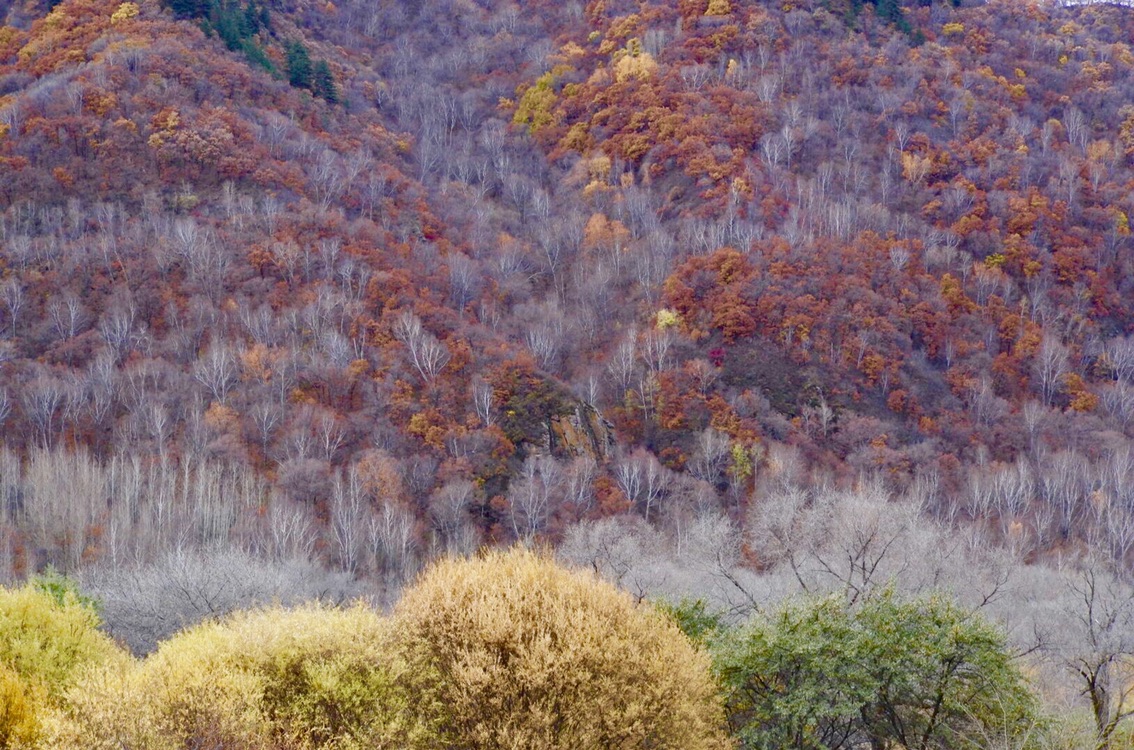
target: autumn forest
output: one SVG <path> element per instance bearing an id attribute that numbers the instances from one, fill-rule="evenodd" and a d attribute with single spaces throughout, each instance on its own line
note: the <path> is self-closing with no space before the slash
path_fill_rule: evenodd
<path id="1" fill-rule="evenodd" d="M 843 622 L 840 638 L 920 612 L 1012 658 L 983 664 L 1013 690 L 975 733 L 878 734 L 882 715 L 857 708 L 819 738 L 810 719 L 794 725 L 727 701 L 705 747 L 1112 748 L 1134 738 L 1134 440 L 1134 6 L 1020 0 L 0 0 L 0 585 L 46 589 L 67 612 L 89 601 L 113 647 L 141 658 L 187 626 L 255 605 L 328 607 L 408 664 L 445 640 L 388 645 L 387 630 L 348 604 L 360 598 L 400 623 L 441 563 L 512 546 L 544 550 L 501 557 L 522 578 L 549 560 L 614 584 L 639 607 L 658 606 L 681 628 L 680 662 L 706 661 L 722 694 L 742 695 L 736 631 L 756 615 L 802 641 L 834 637 L 807 624 Z M 495 739 L 391 718 L 357 747 L 694 747 L 691 739 Z M 451 702 L 442 686 L 415 687 L 397 700 Z M 267 747 L 356 747 L 275 737 Z"/>

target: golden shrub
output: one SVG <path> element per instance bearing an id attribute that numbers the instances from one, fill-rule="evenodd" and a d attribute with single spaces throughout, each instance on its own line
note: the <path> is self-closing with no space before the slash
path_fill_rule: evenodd
<path id="1" fill-rule="evenodd" d="M 435 565 L 405 595 L 394 613 L 394 630 L 406 662 L 417 708 L 440 733 L 440 747 L 541 750 L 555 748 L 678 748 L 694 750 L 727 746 L 721 731 L 722 717 L 705 653 L 698 652 L 671 621 L 652 607 L 636 606 L 629 596 L 589 574 L 570 571 L 531 551 L 490 552 L 476 560 L 446 560 Z"/>
<path id="2" fill-rule="evenodd" d="M 396 687 L 396 674 L 387 655 L 388 625 L 378 614 L 360 605 L 344 611 L 315 605 L 289 611 L 278 608 L 236 614 L 224 621 L 199 625 L 173 637 L 133 670 L 107 669 L 78 685 L 70 697 L 66 719 L 55 730 L 54 746 L 81 749 L 128 747 L 144 750 L 177 750 L 194 747 L 238 747 L 244 750 L 292 750 L 403 747 L 419 738 L 406 703 Z"/>
<path id="3" fill-rule="evenodd" d="M 625 54 L 618 56 L 614 63 L 615 81 L 622 82 L 634 78 L 646 82 L 658 73 L 659 67 L 653 56 L 644 51 L 637 54 Z"/>
<path id="4" fill-rule="evenodd" d="M 707 16 L 722 16 L 729 15 L 731 11 L 730 3 L 726 0 L 709 0 L 709 2 L 705 14 Z"/>
<path id="5" fill-rule="evenodd" d="M 36 696 L 28 694 L 33 690 L 14 671 L 0 664 L 0 748 L 14 748 L 33 743 L 38 735 L 39 723 L 34 707 L 37 701 Z"/>
<path id="6" fill-rule="evenodd" d="M 121 3 L 111 16 L 111 22 L 115 24 L 131 20 L 138 17 L 140 9 L 136 3 L 130 2 Z"/>
<path id="7" fill-rule="evenodd" d="M 100 618 L 73 590 L 60 588 L 53 592 L 30 584 L 13 589 L 0 587 L 0 748 L 32 747 L 38 741 L 43 718 L 84 668 L 111 659 L 124 657 L 111 640 L 97 630 Z"/>

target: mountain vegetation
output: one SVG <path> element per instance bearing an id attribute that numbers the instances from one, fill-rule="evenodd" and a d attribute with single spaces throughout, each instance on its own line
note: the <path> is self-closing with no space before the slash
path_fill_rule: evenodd
<path id="1" fill-rule="evenodd" d="M 0 579 L 30 598 L 20 582 L 57 569 L 102 608 L 103 628 L 145 665 L 108 657 L 107 690 L 126 691 L 175 664 L 168 644 L 239 643 L 241 628 L 328 628 L 327 649 L 372 614 L 332 609 L 364 596 L 424 638 L 447 601 L 467 574 L 450 559 L 513 544 L 552 546 L 560 561 L 612 580 L 642 606 L 660 599 L 703 651 L 666 657 L 630 650 L 593 656 L 641 666 L 709 659 L 733 738 L 746 746 L 1021 747 L 1043 740 L 1075 747 L 1121 747 L 1134 686 L 1134 245 L 1130 225 L 1134 179 L 1134 12 L 1123 2 L 907 0 L 524 0 L 14 0 L 0 4 Z M 476 705 L 444 659 L 491 658 L 470 642 L 467 652 L 381 651 L 382 671 L 360 677 L 353 661 L 287 662 L 353 691 L 395 691 L 365 742 L 493 743 L 552 732 Z M 945 654 L 979 665 L 988 682 L 946 684 L 931 726 L 921 703 L 884 706 L 880 695 Z M 300 692 L 292 705 L 215 720 L 251 743 L 293 743 L 323 698 Z M 0 662 L 0 691 L 63 715 L 52 680 Z M 233 646 L 232 683 L 268 691 L 270 654 Z M 569 694 L 613 710 L 619 705 L 575 686 L 523 684 L 520 671 L 498 682 L 535 702 Z M 406 724 L 399 658 L 431 700 Z M 8 743 L 48 730 L 11 700 Z M 535 618 L 502 587 L 502 624 Z M 315 747 L 364 737 L 332 719 Z M 239 616 L 238 609 L 315 600 L 310 609 Z M 554 731 L 597 746 L 613 743 L 572 725 Z M 89 613 L 91 601 L 57 591 L 57 605 Z M 182 714 L 153 703 L 151 729 Z M 877 631 L 898 626 L 907 636 L 881 647 Z M 827 681 L 847 656 L 845 690 Z M 476 639 L 481 621 L 445 625 Z M 861 671 L 879 650 L 898 661 Z M 640 636 L 672 628 L 646 617 Z"/>

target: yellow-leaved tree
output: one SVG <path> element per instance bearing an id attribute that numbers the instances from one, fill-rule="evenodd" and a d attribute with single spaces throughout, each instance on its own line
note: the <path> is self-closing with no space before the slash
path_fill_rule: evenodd
<path id="1" fill-rule="evenodd" d="M 169 639 L 134 669 L 111 667 L 89 675 L 71 691 L 64 718 L 57 723 L 50 746 L 77 750 L 111 747 L 164 750 L 206 747 L 235 747 L 244 750 L 295 750 L 405 747 L 428 744 L 404 693 L 398 687 L 397 661 L 390 657 L 388 621 L 361 603 L 346 610 L 312 604 L 292 611 L 276 608 L 238 613 L 224 620 L 195 626 Z"/>
<path id="2" fill-rule="evenodd" d="M 101 663 L 129 658 L 98 630 L 99 618 L 91 602 L 82 598 L 67 579 L 49 573 L 19 588 L 0 588 L 0 748 L 34 748 L 43 734 L 45 716 L 85 668 Z"/>
<path id="3" fill-rule="evenodd" d="M 392 616 L 400 654 L 410 668 L 406 673 L 417 709 L 439 733 L 437 747 L 471 750 L 530 750 L 622 748 L 677 748 L 693 750 L 728 747 L 722 728 L 723 717 L 706 654 L 696 649 L 671 620 L 650 606 L 636 604 L 630 596 L 586 572 L 571 571 L 534 552 L 519 550 L 489 553 L 472 560 L 449 559 L 435 564 L 404 596 Z"/>
<path id="4" fill-rule="evenodd" d="M 407 592 L 391 618 L 383 617 L 362 603 L 344 610 L 314 604 L 293 610 L 274 608 L 240 613 L 178 633 L 141 662 L 123 656 L 70 681 L 70 688 L 44 726 L 43 750 L 238 748 L 242 750 L 352 750 L 394 748 L 401 750 L 530 750 L 630 748 L 709 750 L 727 747 L 723 711 L 705 652 L 696 648 L 667 616 L 588 573 L 567 570 L 543 555 L 516 550 L 438 562 Z"/>

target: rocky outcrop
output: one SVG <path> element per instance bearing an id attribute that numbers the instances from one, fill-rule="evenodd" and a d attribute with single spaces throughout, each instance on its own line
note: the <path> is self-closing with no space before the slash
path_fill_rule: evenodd
<path id="1" fill-rule="evenodd" d="M 587 404 L 577 403 L 573 414 L 553 416 L 548 425 L 548 448 L 553 456 L 560 458 L 572 458 L 588 456 L 600 463 L 604 462 L 614 448 L 615 442 L 612 425 L 595 409 Z"/>

